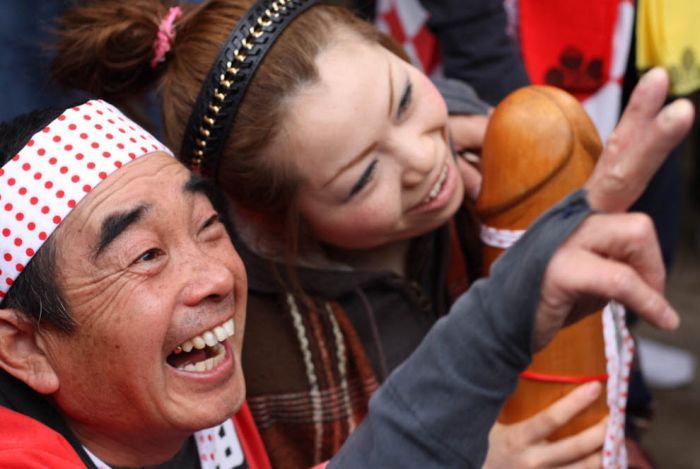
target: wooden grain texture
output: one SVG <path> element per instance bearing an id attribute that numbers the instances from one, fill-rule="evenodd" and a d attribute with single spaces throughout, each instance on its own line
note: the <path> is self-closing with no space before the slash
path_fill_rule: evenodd
<path id="1" fill-rule="evenodd" d="M 513 230 L 526 229 L 539 215 L 554 205 L 566 195 L 582 186 L 589 176 L 602 149 L 600 139 L 594 126 L 577 100 L 562 90 L 545 86 L 529 86 L 512 93 L 495 108 L 488 127 L 482 152 L 481 168 L 483 177 L 482 189 L 476 207 L 481 221 L 490 227 Z M 581 376 L 595 376 L 607 373 L 601 317 L 601 312 L 562 330 L 547 347 L 534 356 L 529 371 L 550 375 Z M 505 404 L 499 421 L 510 423 L 523 420 L 542 410 L 573 389 L 577 385 L 555 383 L 521 379 L 515 392 Z M 606 396 L 604 391 L 598 400 L 564 427 L 551 436 L 552 440 L 575 434 L 595 423 L 607 414 Z M 502 250 L 486 246 L 484 254 L 485 273 Z"/>

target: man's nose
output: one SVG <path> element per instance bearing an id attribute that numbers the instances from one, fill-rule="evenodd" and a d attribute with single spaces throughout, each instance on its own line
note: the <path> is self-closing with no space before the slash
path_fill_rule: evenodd
<path id="1" fill-rule="evenodd" d="M 183 301 L 188 306 L 195 306 L 204 301 L 218 301 L 228 296 L 234 289 L 234 274 L 222 258 L 200 249 L 195 249 L 190 252 L 182 266 L 183 274 L 187 276 L 187 283 L 183 292 L 184 296 Z"/>

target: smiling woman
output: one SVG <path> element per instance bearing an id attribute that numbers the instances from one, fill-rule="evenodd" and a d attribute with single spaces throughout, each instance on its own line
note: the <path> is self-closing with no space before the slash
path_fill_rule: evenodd
<path id="1" fill-rule="evenodd" d="M 287 102 L 288 116 L 282 123 L 281 135 L 270 144 L 269 152 L 291 160 L 290 164 L 303 176 L 304 181 L 297 194 L 299 211 L 312 236 L 320 242 L 336 248 L 359 251 L 408 240 L 431 231 L 448 222 L 462 204 L 464 189 L 448 138 L 448 114 L 444 101 L 427 77 L 384 47 L 364 41 L 347 31 L 320 53 L 316 60 L 319 76 L 318 81 L 306 87 Z M 319 128 L 325 130 L 312 138 L 308 138 Z M 350 122 L 362 122 L 362 125 L 346 125 Z"/>

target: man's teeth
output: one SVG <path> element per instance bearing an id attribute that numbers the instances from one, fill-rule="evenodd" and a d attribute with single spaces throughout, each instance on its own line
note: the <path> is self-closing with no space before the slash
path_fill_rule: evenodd
<path id="1" fill-rule="evenodd" d="M 433 187 L 428 196 L 424 199 L 423 203 L 428 203 L 434 199 L 438 195 L 442 189 L 447 176 L 448 168 L 446 163 L 442 170 L 436 183 Z"/>
<path id="2" fill-rule="evenodd" d="M 190 352 L 194 349 L 201 350 L 208 346 L 209 347 L 214 347 L 218 342 L 222 342 L 228 338 L 234 335 L 235 329 L 233 317 L 226 322 L 188 340 L 179 346 L 183 352 Z"/>
<path id="3" fill-rule="evenodd" d="M 225 359 L 226 353 L 224 346 L 218 343 L 211 349 L 215 354 L 215 355 L 202 361 L 195 363 L 190 363 L 184 366 L 180 369 L 187 371 L 201 372 L 210 370 L 214 368 L 219 364 Z"/>

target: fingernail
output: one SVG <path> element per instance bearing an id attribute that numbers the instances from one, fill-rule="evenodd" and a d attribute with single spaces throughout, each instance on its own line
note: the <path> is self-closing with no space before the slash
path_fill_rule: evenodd
<path id="1" fill-rule="evenodd" d="M 469 163 L 478 167 L 480 163 L 480 157 L 476 154 L 467 150 L 464 151 L 457 154 Z"/>
<path id="2" fill-rule="evenodd" d="M 662 125 L 667 128 L 673 127 L 680 119 L 692 112 L 692 104 L 688 101 L 684 99 L 679 99 L 666 106 L 662 111 L 660 115 L 660 120 Z"/>
<path id="3" fill-rule="evenodd" d="M 475 201 L 478 199 L 481 189 L 481 183 L 479 183 L 479 184 L 472 188 L 470 192 L 470 194 L 471 200 Z"/>
<path id="4" fill-rule="evenodd" d="M 661 67 L 655 67 L 643 75 L 638 85 L 645 87 L 654 82 L 666 76 L 667 72 Z"/>

